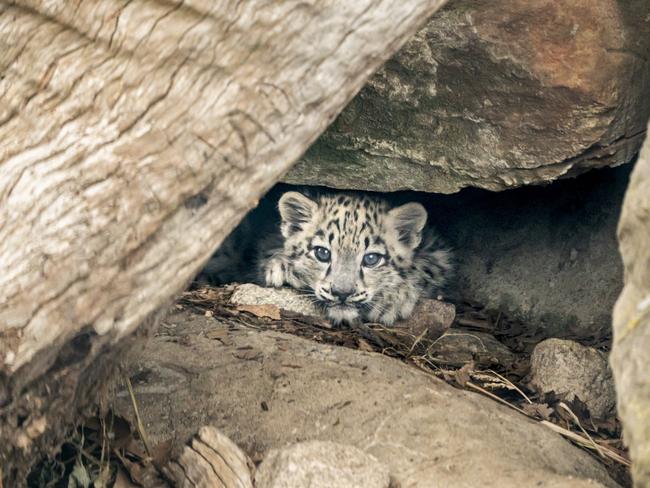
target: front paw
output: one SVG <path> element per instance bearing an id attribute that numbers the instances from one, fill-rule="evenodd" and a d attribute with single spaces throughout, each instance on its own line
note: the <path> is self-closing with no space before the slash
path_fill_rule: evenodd
<path id="1" fill-rule="evenodd" d="M 286 266 L 283 260 L 275 258 L 277 259 L 271 259 L 267 264 L 265 268 L 265 282 L 266 286 L 280 288 L 278 287 L 282 287 L 285 282 Z"/>

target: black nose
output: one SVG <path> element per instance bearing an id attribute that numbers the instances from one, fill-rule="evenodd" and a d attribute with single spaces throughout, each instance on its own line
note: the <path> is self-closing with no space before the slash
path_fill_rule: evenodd
<path id="1" fill-rule="evenodd" d="M 341 302 L 345 302 L 354 292 L 354 290 L 346 289 L 338 289 L 332 286 L 331 291 L 332 295 L 333 295 L 338 298 Z"/>

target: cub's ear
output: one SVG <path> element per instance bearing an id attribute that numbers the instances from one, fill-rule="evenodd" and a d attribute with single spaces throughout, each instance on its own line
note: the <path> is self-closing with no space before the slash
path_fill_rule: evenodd
<path id="1" fill-rule="evenodd" d="M 300 193 L 291 191 L 283 194 L 278 203 L 278 205 L 282 221 L 281 230 L 283 237 L 287 238 L 303 229 L 304 224 L 311 220 L 318 207 L 317 203 L 309 198 Z"/>
<path id="2" fill-rule="evenodd" d="M 415 249 L 421 242 L 421 234 L 427 220 L 427 213 L 424 207 L 420 203 L 411 202 L 393 209 L 388 212 L 391 224 L 397 233 L 399 241 L 410 248 Z"/>

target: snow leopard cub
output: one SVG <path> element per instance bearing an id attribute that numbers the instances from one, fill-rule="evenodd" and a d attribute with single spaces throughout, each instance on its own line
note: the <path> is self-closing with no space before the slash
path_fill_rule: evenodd
<path id="1" fill-rule="evenodd" d="M 281 236 L 274 244 L 270 242 L 260 250 L 258 265 L 261 281 L 268 286 L 278 287 L 287 285 L 309 294 L 333 323 L 351 323 L 356 321 L 375 322 L 391 325 L 397 320 L 409 317 L 419 297 L 435 297 L 446 284 L 452 272 L 451 255 L 441 244 L 433 231 L 426 227 L 427 213 L 422 204 L 412 202 L 392 209 L 385 201 L 363 195 L 338 194 L 317 196 L 313 199 L 293 190 L 282 195 L 278 203 L 281 219 Z"/>

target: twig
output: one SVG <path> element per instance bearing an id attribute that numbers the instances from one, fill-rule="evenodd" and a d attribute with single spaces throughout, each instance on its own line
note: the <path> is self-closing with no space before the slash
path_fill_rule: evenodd
<path id="1" fill-rule="evenodd" d="M 527 417 L 533 418 L 522 409 L 512 404 L 492 393 L 473 383 L 468 381 L 464 384 L 468 387 L 486 395 L 495 400 L 519 412 Z"/>
<path id="2" fill-rule="evenodd" d="M 579 428 L 582 432 L 589 440 L 592 444 L 594 448 L 599 454 L 602 458 L 606 457 L 600 447 L 582 426 L 578 418 L 574 413 L 564 402 L 561 402 L 557 405 L 562 408 L 567 412 L 568 412 L 570 416 L 574 422 Z"/>
<path id="3" fill-rule="evenodd" d="M 427 330 L 429 329 L 424 329 L 420 334 L 420 335 L 416 337 L 413 343 L 410 348 L 409 353 L 408 351 L 408 356 L 412 355 L 417 345 L 422 341 L 429 331 Z"/>
<path id="4" fill-rule="evenodd" d="M 546 420 L 542 420 L 540 423 L 554 431 L 587 448 L 592 448 L 593 446 L 589 440 L 578 434 Z M 599 446 L 602 451 L 611 459 L 629 467 L 631 465 L 630 461 L 608 448 L 603 446 Z"/>
<path id="5" fill-rule="evenodd" d="M 499 324 L 502 317 L 502 313 L 500 310 L 499 312 L 496 319 L 494 324 L 494 328 L 495 330 L 498 329 Z"/>
<path id="6" fill-rule="evenodd" d="M 608 457 L 613 460 L 628 467 L 632 464 L 625 458 L 614 451 L 604 446 L 598 445 L 590 436 L 584 437 L 578 434 L 546 420 L 540 420 L 539 423 L 585 447 L 595 450 L 604 457 Z M 503 404 L 504 404 L 530 418 L 534 418 L 521 409 L 515 406 L 486 390 L 470 382 L 464 384 L 469 388 L 476 390 Z M 580 427 L 583 431 L 585 430 Z"/>
<path id="7" fill-rule="evenodd" d="M 360 323 L 354 325 L 354 329 L 359 332 L 362 337 L 367 340 L 381 348 L 384 349 L 391 346 L 391 345 L 372 330 L 367 324 Z"/>
<path id="8" fill-rule="evenodd" d="M 110 460 L 107 458 L 109 450 L 109 440 L 107 434 L 106 423 L 105 419 L 102 415 L 100 418 L 100 422 L 102 429 L 102 446 L 101 444 L 100 470 L 99 479 L 105 481 L 104 486 L 108 483 L 108 479 L 110 478 Z"/>
<path id="9" fill-rule="evenodd" d="M 103 416 L 101 416 L 100 419 L 100 423 L 102 430 L 102 440 L 101 453 L 100 460 L 103 464 L 104 461 L 106 452 L 107 436 L 105 420 Z"/>
<path id="10" fill-rule="evenodd" d="M 489 322 L 469 318 L 465 317 L 459 317 L 456 324 L 468 327 L 472 327 L 484 330 L 492 330 L 495 328 L 488 323 Z"/>
<path id="11" fill-rule="evenodd" d="M 136 424 L 138 432 L 142 440 L 147 454 L 149 458 L 152 458 L 151 452 L 148 443 L 146 433 L 144 427 L 142 423 L 137 404 L 133 390 L 130 380 L 127 375 L 126 380 L 127 386 L 136 418 Z"/>
<path id="12" fill-rule="evenodd" d="M 100 460 L 98 459 L 89 452 L 83 448 L 79 447 L 78 446 L 79 452 L 80 454 L 88 460 L 95 464 L 100 470 L 102 465 Z"/>
<path id="13" fill-rule="evenodd" d="M 529 404 L 533 403 L 530 399 L 522 390 L 509 380 L 500 374 L 495 371 L 491 370 L 487 370 L 487 373 L 488 372 L 495 375 L 496 376 L 507 385 L 518 392 Z"/>

